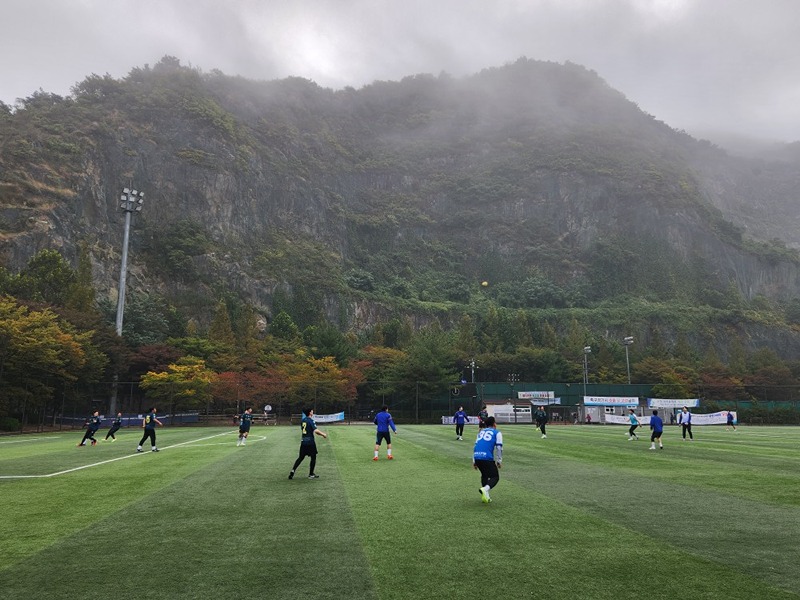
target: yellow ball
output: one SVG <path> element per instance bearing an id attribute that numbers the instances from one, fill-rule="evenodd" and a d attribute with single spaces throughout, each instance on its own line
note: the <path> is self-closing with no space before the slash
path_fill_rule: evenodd
<path id="1" fill-rule="evenodd" d="M 487 281 L 482 281 L 480 286 L 487 287 L 489 286 L 489 282 Z"/>

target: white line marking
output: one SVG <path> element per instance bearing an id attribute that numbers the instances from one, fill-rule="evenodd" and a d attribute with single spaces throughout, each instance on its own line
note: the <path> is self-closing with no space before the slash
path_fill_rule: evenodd
<path id="1" fill-rule="evenodd" d="M 135 453 L 98 462 L 80 466 L 65 470 L 53 473 L 38 475 L 0 475 L 0 479 L 22 479 L 45 478 L 53 477 L 93 467 L 102 465 L 143 455 L 153 450 L 145 450 L 141 453 Z M 191 440 L 165 447 L 160 449 L 161 451 L 186 445 L 229 434 L 231 432 L 226 432 L 194 440 Z"/>
<path id="2" fill-rule="evenodd" d="M 0 441 L 0 444 L 7 444 L 20 443 L 32 441 L 47 441 L 61 437 L 62 436 L 50 436 L 52 437 L 38 438 L 29 438 L 11 441 Z"/>

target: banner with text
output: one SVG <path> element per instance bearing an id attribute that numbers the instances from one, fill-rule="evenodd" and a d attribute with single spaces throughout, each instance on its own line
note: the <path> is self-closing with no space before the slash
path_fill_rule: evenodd
<path id="1" fill-rule="evenodd" d="M 345 414 L 342 410 L 342 412 L 332 414 L 324 415 L 314 415 L 314 421 L 322 423 L 327 422 L 345 421 Z"/>
<path id="2" fill-rule="evenodd" d="M 639 397 L 613 397 L 591 396 L 583 396 L 584 405 L 589 406 L 614 406 L 635 407 L 639 405 Z"/>
<path id="3" fill-rule="evenodd" d="M 531 400 L 536 400 L 543 401 L 542 403 L 544 404 L 546 400 L 551 400 L 555 399 L 553 391 L 520 391 L 517 393 L 518 399 Z"/>
<path id="4" fill-rule="evenodd" d="M 618 424 L 627 426 L 631 426 L 630 419 L 626 416 L 609 414 L 605 414 L 604 417 L 606 423 L 614 424 Z M 650 416 L 640 416 L 636 415 L 640 425 L 645 426 L 649 426 Z"/>
<path id="5" fill-rule="evenodd" d="M 647 398 L 647 403 L 650 408 L 681 408 L 685 406 L 688 407 L 698 407 L 700 404 L 700 400 L 696 398 L 694 399 L 673 399 L 651 398 Z"/>

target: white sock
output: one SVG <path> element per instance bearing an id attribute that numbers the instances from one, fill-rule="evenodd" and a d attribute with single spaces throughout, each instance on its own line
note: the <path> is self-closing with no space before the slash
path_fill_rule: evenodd
<path id="1" fill-rule="evenodd" d="M 377 449 L 374 453 L 374 457 L 377 458 L 378 458 L 379 454 L 379 452 Z"/>
<path id="2" fill-rule="evenodd" d="M 389 449 L 387 451 L 387 456 L 392 456 L 392 451 L 393 450 Z"/>

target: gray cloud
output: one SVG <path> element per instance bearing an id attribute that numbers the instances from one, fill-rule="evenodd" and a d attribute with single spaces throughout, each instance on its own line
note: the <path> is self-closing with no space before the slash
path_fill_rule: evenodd
<path id="1" fill-rule="evenodd" d="M 697 133 L 723 131 L 791 141 L 800 139 L 800 7 L 794 0 L 575 0 L 227 0 L 5 0 L 0 25 L 0 100 L 10 103 L 39 89 L 66 95 L 72 85 L 93 73 L 122 77 L 133 68 L 158 61 L 163 55 L 174 55 L 186 64 L 262 80 L 298 75 L 331 87 L 360 86 L 375 80 L 397 79 L 420 72 L 464 75 L 526 56 L 534 59 L 575 62 L 590 67 L 647 112 L 674 127 Z"/>

